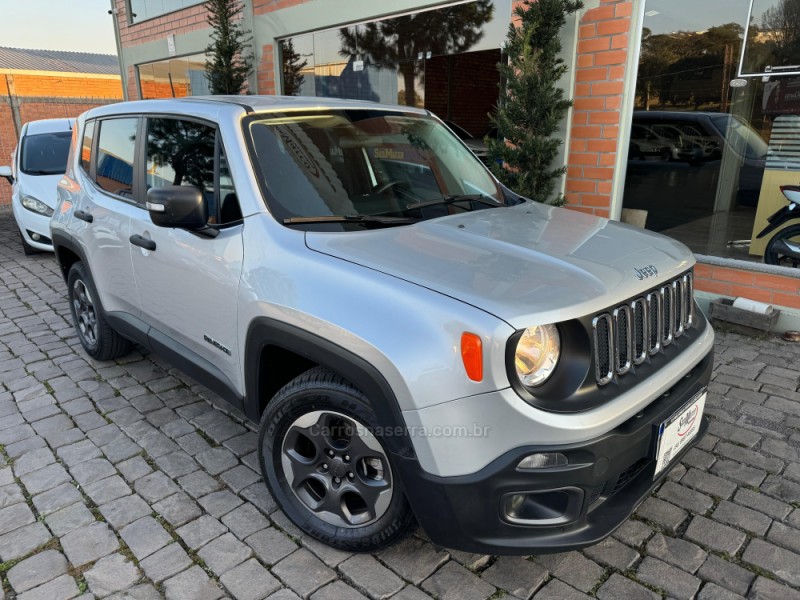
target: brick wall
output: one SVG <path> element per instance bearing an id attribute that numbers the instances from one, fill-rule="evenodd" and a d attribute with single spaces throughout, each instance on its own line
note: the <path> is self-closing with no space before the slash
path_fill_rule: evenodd
<path id="1" fill-rule="evenodd" d="M 734 297 L 742 296 L 754 300 L 791 308 L 800 309 L 800 279 L 705 264 L 698 264 L 695 268 L 695 287 L 699 290 L 723 296 Z"/>
<path id="2" fill-rule="evenodd" d="M 311 0 L 253 0 L 253 11 L 255 15 L 265 14 L 307 2 Z"/>
<path id="3" fill-rule="evenodd" d="M 206 11 L 202 3 L 181 10 L 133 24 L 129 23 L 128 7 L 126 0 L 115 0 L 116 14 L 121 43 L 125 48 L 157 40 L 165 40 L 169 33 L 186 33 L 208 27 L 206 20 Z"/>
<path id="4" fill-rule="evenodd" d="M 82 98 L 89 97 L 122 99 L 121 81 L 119 76 L 100 77 L 66 73 L 57 75 L 44 75 L 29 73 L 14 73 L 7 76 L 12 77 L 15 91 L 18 96 L 25 97 L 67 97 Z M 6 75 L 0 74 L 0 94 L 7 95 Z"/>
<path id="5" fill-rule="evenodd" d="M 627 56 L 633 4 L 631 0 L 600 0 L 600 6 L 585 12 L 580 21 L 577 50 L 577 60 L 574 69 L 575 82 L 574 106 L 570 131 L 570 150 L 567 163 L 566 196 L 569 206 L 577 210 L 607 217 L 609 213 L 616 155 L 619 150 L 620 112 L 625 84 Z"/>
<path id="6" fill-rule="evenodd" d="M 267 44 L 262 47 L 262 56 L 260 61 L 257 61 L 256 67 L 257 87 L 256 93 L 263 95 L 272 95 L 277 93 L 278 87 L 275 80 L 274 52 L 274 48 L 272 44 Z"/>

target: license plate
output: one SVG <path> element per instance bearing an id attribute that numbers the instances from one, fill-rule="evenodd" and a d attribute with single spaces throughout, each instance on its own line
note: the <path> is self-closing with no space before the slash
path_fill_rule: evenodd
<path id="1" fill-rule="evenodd" d="M 700 428 L 707 393 L 704 389 L 660 425 L 657 436 L 656 467 L 654 478 L 670 465 L 675 456 L 695 438 Z"/>

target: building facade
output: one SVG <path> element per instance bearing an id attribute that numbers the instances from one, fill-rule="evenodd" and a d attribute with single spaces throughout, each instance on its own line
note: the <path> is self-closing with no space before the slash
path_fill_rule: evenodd
<path id="1" fill-rule="evenodd" d="M 570 19 L 563 32 L 563 58 L 570 69 L 562 84 L 575 103 L 563 126 L 563 160 L 568 168 L 561 187 L 570 208 L 608 218 L 626 220 L 676 238 L 690 246 L 698 256 L 697 289 L 709 295 L 742 296 L 775 304 L 800 317 L 800 275 L 790 260 L 779 266 L 763 264 L 764 241 L 756 237 L 769 215 L 785 203 L 779 186 L 800 181 L 800 65 L 800 0 L 586 0 L 584 9 Z M 248 85 L 251 93 L 332 96 L 425 107 L 448 122 L 462 137 L 480 139 L 493 133 L 488 115 L 497 103 L 500 83 L 495 65 L 503 59 L 503 44 L 517 0 L 395 0 L 391 3 L 362 0 L 244 0 L 243 26 L 251 32 L 255 68 Z M 210 33 L 203 5 L 193 0 L 112 0 L 127 99 L 207 94 L 204 63 Z"/>
<path id="2" fill-rule="evenodd" d="M 75 117 L 92 107 L 119 101 L 123 96 L 118 60 L 115 56 L 86 53 L 23 49 L 0 47 L 0 164 L 8 164 L 10 156 L 16 146 L 22 126 L 29 121 L 48 118 Z M 0 210 L 10 209 L 11 187 L 4 179 L 0 179 Z"/>

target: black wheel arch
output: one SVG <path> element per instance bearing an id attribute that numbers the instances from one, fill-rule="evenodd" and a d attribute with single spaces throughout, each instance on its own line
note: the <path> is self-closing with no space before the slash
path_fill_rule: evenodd
<path id="1" fill-rule="evenodd" d="M 395 395 L 390 385 L 377 368 L 359 356 L 327 339 L 292 325 L 267 317 L 258 317 L 249 326 L 246 339 L 244 363 L 245 383 L 245 396 L 244 411 L 249 418 L 258 423 L 263 410 L 278 388 L 303 372 L 315 366 L 322 366 L 345 378 L 356 387 L 368 398 L 380 425 L 388 435 L 382 436 L 384 445 L 391 453 L 406 458 L 415 458 L 413 447 Z M 278 359 L 274 375 L 270 372 L 268 362 L 272 359 Z M 291 356 L 290 360 L 284 361 L 277 358 Z"/>
<path id="2" fill-rule="evenodd" d="M 52 240 L 55 255 L 60 267 L 61 272 L 65 282 L 67 281 L 71 266 L 76 262 L 81 261 L 90 271 L 90 268 L 82 248 L 76 239 L 67 233 L 57 230 L 52 230 Z"/>

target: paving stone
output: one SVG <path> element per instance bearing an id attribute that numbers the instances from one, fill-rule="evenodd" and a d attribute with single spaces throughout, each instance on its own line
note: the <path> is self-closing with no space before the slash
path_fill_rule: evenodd
<path id="1" fill-rule="evenodd" d="M 718 460 L 711 469 L 713 473 L 729 481 L 735 482 L 742 485 L 757 487 L 763 482 L 767 475 L 766 471 L 728 460 Z"/>
<path id="2" fill-rule="evenodd" d="M 796 591 L 781 583 L 759 576 L 756 580 L 751 589 L 749 594 L 749 598 L 755 600 L 800 600 L 800 592 Z"/>
<path id="3" fill-rule="evenodd" d="M 198 433 L 193 432 L 175 439 L 177 443 L 184 451 L 193 456 L 207 451 L 212 448 L 205 439 L 201 437 Z"/>
<path id="4" fill-rule="evenodd" d="M 10 428 L 4 430 L 0 430 L 0 445 L 6 446 L 22 440 L 26 439 L 35 435 L 35 432 L 29 424 Z"/>
<path id="5" fill-rule="evenodd" d="M 56 451 L 59 457 L 66 465 L 71 467 L 80 463 L 101 456 L 101 451 L 97 446 L 89 440 L 83 440 L 70 445 L 60 447 Z"/>
<path id="6" fill-rule="evenodd" d="M 13 484 L 15 481 L 13 473 L 13 469 L 10 467 L 6 467 L 4 468 L 0 468 L 0 485 L 4 486 L 6 485 Z"/>
<path id="7" fill-rule="evenodd" d="M 195 431 L 195 427 L 182 418 L 177 418 L 160 426 L 161 431 L 170 438 L 175 439 L 191 433 Z"/>
<path id="8" fill-rule="evenodd" d="M 118 426 L 114 424 L 107 424 L 99 428 L 93 430 L 87 433 L 87 437 L 96 445 L 100 447 L 104 446 L 119 439 L 122 434 L 122 432 Z"/>
<path id="9" fill-rule="evenodd" d="M 734 501 L 739 504 L 760 512 L 778 520 L 784 519 L 791 511 L 791 506 L 760 493 L 744 488 L 739 488 L 734 497 Z"/>
<path id="10" fill-rule="evenodd" d="M 120 535 L 130 549 L 138 560 L 142 560 L 168 544 L 172 542 L 172 538 L 168 532 L 152 517 L 147 516 L 141 518 L 126 526 L 120 530 Z"/>
<path id="11" fill-rule="evenodd" d="M 296 550 L 297 546 L 294 541 L 278 530 L 273 528 L 267 528 L 259 531 L 249 536 L 244 540 L 246 544 L 250 546 L 261 561 L 270 566 L 275 564 Z"/>
<path id="12" fill-rule="evenodd" d="M 146 416 L 147 421 L 159 428 L 173 421 L 180 419 L 176 413 L 172 409 L 165 407 L 149 413 Z"/>
<path id="13" fill-rule="evenodd" d="M 366 592 L 368 596 L 374 600 L 382 600 L 389 597 L 403 588 L 404 582 L 391 571 L 379 563 L 374 557 L 364 554 L 358 554 L 346 560 L 339 565 L 339 570 L 356 587 Z"/>
<path id="14" fill-rule="evenodd" d="M 637 579 L 643 582 L 664 590 L 671 596 L 675 598 L 691 600 L 700 588 L 701 580 L 680 569 L 647 555 L 637 569 Z"/>
<path id="15" fill-rule="evenodd" d="M 0 536 L 0 562 L 5 562 L 19 558 L 26 555 L 32 551 L 46 543 L 51 539 L 51 535 L 45 526 L 37 522 L 20 527 L 6 534 Z"/>
<path id="16" fill-rule="evenodd" d="M 223 516 L 221 520 L 224 525 L 238 538 L 243 540 L 253 533 L 269 527 L 269 521 L 252 505 L 248 503 L 237 508 Z"/>
<path id="17" fill-rule="evenodd" d="M 44 438 L 38 436 L 34 436 L 9 445 L 5 447 L 6 452 L 11 459 L 15 459 L 19 458 L 33 450 L 42 449 L 47 449 L 47 445 Z"/>
<path id="18" fill-rule="evenodd" d="M 702 567 L 698 570 L 697 575 L 703 579 L 714 583 L 724 587 L 733 592 L 741 595 L 745 595 L 751 583 L 755 577 L 752 573 L 717 556 L 710 553 Z"/>
<path id="19" fill-rule="evenodd" d="M 783 461 L 772 457 L 766 456 L 761 453 L 735 445 L 729 443 L 721 442 L 715 448 L 715 452 L 732 460 L 746 464 L 761 470 L 773 473 L 777 473 L 781 471 L 783 467 Z"/>
<path id="20" fill-rule="evenodd" d="M 135 456 L 117 464 L 116 467 L 125 479 L 131 484 L 139 478 L 152 472 L 152 469 L 148 463 L 140 456 Z"/>
<path id="21" fill-rule="evenodd" d="M 216 518 L 219 518 L 228 513 L 243 503 L 239 497 L 226 490 L 214 492 L 199 499 L 200 504 L 208 514 Z"/>
<path id="22" fill-rule="evenodd" d="M 67 429 L 73 426 L 71 419 L 66 414 L 60 413 L 35 422 L 32 426 L 39 436 L 45 435 L 50 432 L 54 431 Z"/>
<path id="23" fill-rule="evenodd" d="M 51 464 L 41 469 L 24 475 L 20 479 L 25 487 L 29 494 L 34 495 L 51 489 L 71 480 L 70 476 L 64 468 L 59 464 Z"/>
<path id="24" fill-rule="evenodd" d="M 7 573 L 9 583 L 18 594 L 47 582 L 67 572 L 68 564 L 66 558 L 59 552 L 55 550 L 46 550 L 30 557 L 13 566 Z"/>
<path id="25" fill-rule="evenodd" d="M 223 574 L 220 580 L 227 589 L 238 600 L 261 600 L 281 587 L 280 582 L 275 578 L 262 566 L 254 559 L 250 559 Z"/>
<path id="26" fill-rule="evenodd" d="M 310 537 L 304 534 L 301 539 L 301 544 L 331 568 L 336 568 L 342 562 L 353 556 L 353 553 L 346 552 L 334 548 Z"/>
<path id="27" fill-rule="evenodd" d="M 658 491 L 659 496 L 666 501 L 697 514 L 704 514 L 714 506 L 714 501 L 711 497 L 670 481 L 666 481 Z"/>
<path id="28" fill-rule="evenodd" d="M 210 579 L 206 573 L 198 566 L 194 566 L 189 569 L 178 574 L 164 582 L 165 596 L 168 600 L 216 600 L 224 595 L 222 591 L 216 583 Z"/>
<path id="29" fill-rule="evenodd" d="M 25 453 L 14 461 L 14 472 L 17 477 L 32 472 L 55 462 L 55 458 L 49 448 L 37 448 Z"/>
<path id="30" fill-rule="evenodd" d="M 56 487 L 33 497 L 33 503 L 40 515 L 43 516 L 61 509 L 83 500 L 81 495 L 75 487 L 70 483 L 64 483 Z"/>
<path id="31" fill-rule="evenodd" d="M 569 552 L 559 556 L 557 563 L 553 570 L 553 575 L 559 579 L 582 591 L 587 592 L 593 589 L 606 572 L 603 568 L 577 552 Z"/>
<path id="32" fill-rule="evenodd" d="M 259 481 L 243 489 L 240 493 L 242 497 L 256 506 L 260 510 L 266 514 L 272 514 L 278 507 L 265 485 L 263 481 Z"/>
<path id="33" fill-rule="evenodd" d="M 181 450 L 156 458 L 155 461 L 159 468 L 172 478 L 177 478 L 190 473 L 199 469 L 198 464 L 186 453 Z"/>
<path id="34" fill-rule="evenodd" d="M 504 590 L 517 597 L 526 599 L 531 597 L 543 584 L 547 578 L 548 572 L 540 566 L 522 557 L 499 557 L 494 564 L 484 571 L 481 576 L 485 581 L 498 588 Z"/>
<path id="35" fill-rule="evenodd" d="M 220 474 L 220 479 L 222 479 L 234 493 L 238 493 L 257 481 L 261 480 L 261 476 L 250 468 L 243 465 L 239 465 L 231 469 Z"/>
<path id="36" fill-rule="evenodd" d="M 769 475 L 761 486 L 761 491 L 783 501 L 788 503 L 797 502 L 797 499 L 800 498 L 800 484 L 794 483 L 780 477 L 773 475 Z"/>
<path id="37" fill-rule="evenodd" d="M 449 561 L 422 583 L 422 588 L 429 593 L 442 600 L 482 600 L 491 596 L 496 592 L 495 587 L 484 581 L 454 561 Z"/>
<path id="38" fill-rule="evenodd" d="M 237 465 L 238 461 L 235 455 L 225 448 L 213 448 L 199 453 L 195 457 L 209 475 L 214 476 L 219 474 Z"/>
<path id="39" fill-rule="evenodd" d="M 128 496 L 122 497 L 100 506 L 99 509 L 104 518 L 116 529 L 120 529 L 125 526 L 151 513 L 151 508 L 139 495 L 133 494 Z"/>
<path id="40" fill-rule="evenodd" d="M 601 600 L 617 600 L 621 599 L 630 600 L 657 600 L 661 597 L 637 583 L 614 572 L 609 579 L 597 590 L 597 597 Z"/>
<path id="41" fill-rule="evenodd" d="M 15 484 L 10 484 L 0 488 L 0 509 L 25 501 L 25 499 L 20 487 Z"/>
<path id="42" fill-rule="evenodd" d="M 67 600 L 79 595 L 80 592 L 73 578 L 66 574 L 64 574 L 48 582 L 19 595 L 17 600 Z"/>
<path id="43" fill-rule="evenodd" d="M 230 533 L 226 533 L 208 543 L 199 550 L 198 555 L 214 573 L 220 576 L 227 571 L 253 556 L 251 548 L 239 541 Z"/>
<path id="44" fill-rule="evenodd" d="M 380 552 L 378 558 L 404 579 L 418 585 L 448 560 L 449 556 L 447 552 L 439 550 L 431 544 L 414 537 L 408 537 Z"/>
<path id="45" fill-rule="evenodd" d="M 253 432 L 247 432 L 243 434 L 223 441 L 223 445 L 235 454 L 240 457 L 250 453 L 256 450 L 258 446 L 258 436 Z"/>
<path id="46" fill-rule="evenodd" d="M 64 508 L 45 517 L 46 524 L 55 535 L 60 537 L 73 530 L 91 523 L 96 519 L 83 503 L 79 502 L 68 507 Z"/>
<path id="47" fill-rule="evenodd" d="M 535 596 L 536 600 L 588 600 L 589 596 L 556 579 L 552 579 L 549 583 L 542 588 Z"/>
<path id="48" fill-rule="evenodd" d="M 72 444 L 78 441 L 85 439 L 85 434 L 80 430 L 74 427 L 66 430 L 51 432 L 44 436 L 48 444 L 55 449 Z"/>
<path id="49" fill-rule="evenodd" d="M 738 505 L 728 501 L 722 501 L 717 507 L 713 513 L 712 518 L 717 521 L 728 524 L 760 536 L 764 536 L 772 521 L 768 516 L 750 509 Z"/>
<path id="50" fill-rule="evenodd" d="M 132 494 L 132 492 L 130 488 L 121 477 L 117 475 L 111 476 L 83 487 L 84 491 L 97 505 L 102 505 L 121 497 Z"/>
<path id="51" fill-rule="evenodd" d="M 800 586 L 800 570 L 798 566 L 800 562 L 800 555 L 758 539 L 753 539 L 747 547 L 742 557 L 743 561 L 763 569 L 773 574 L 779 579 L 795 587 Z"/>
<path id="52" fill-rule="evenodd" d="M 178 527 L 200 516 L 202 512 L 195 502 L 184 492 L 179 492 L 164 499 L 153 505 L 153 509 L 159 513 L 168 523 L 174 527 Z"/>
<path id="53" fill-rule="evenodd" d="M 482 571 L 491 561 L 493 557 L 490 555 L 485 555 L 460 551 L 449 549 L 450 558 L 457 561 L 471 571 Z"/>
<path id="54" fill-rule="evenodd" d="M 178 486 L 170 479 L 160 471 L 156 472 L 138 479 L 134 482 L 134 487 L 137 493 L 141 495 L 146 501 L 153 503 L 169 496 L 179 491 Z"/>
<path id="55" fill-rule="evenodd" d="M 192 561 L 189 556 L 178 543 L 171 543 L 141 561 L 140 565 L 148 578 L 157 583 L 169 578 L 192 565 Z"/>
<path id="56" fill-rule="evenodd" d="M 746 535 L 732 528 L 700 516 L 694 516 L 690 524 L 684 535 L 686 539 L 693 541 L 704 547 L 721 552 L 733 555 L 740 549 L 746 540 Z"/>
<path id="57" fill-rule="evenodd" d="M 177 533 L 188 547 L 193 550 L 197 550 L 210 541 L 226 532 L 226 528 L 217 520 L 208 515 L 204 515 L 199 518 L 177 529 Z"/>
<path id="58" fill-rule="evenodd" d="M 73 566 L 78 567 L 103 557 L 116 551 L 119 547 L 119 542 L 112 532 L 105 523 L 96 522 L 87 526 L 72 531 L 61 538 L 61 544 L 68 559 Z"/>
<path id="59" fill-rule="evenodd" d="M 32 523 L 36 520 L 33 513 L 26 503 L 19 503 L 0 510 L 0 535 L 5 534 L 25 525 Z"/>
<path id="60" fill-rule="evenodd" d="M 696 469 L 690 469 L 682 479 L 681 483 L 697 490 L 718 498 L 724 499 L 728 499 L 732 497 L 737 488 L 736 484 L 711 474 L 705 473 Z"/>
<path id="61" fill-rule="evenodd" d="M 366 600 L 366 597 L 351 587 L 340 581 L 337 581 L 325 586 L 310 596 L 310 600 Z"/>
<path id="62" fill-rule="evenodd" d="M 639 553 L 631 548 L 612 537 L 608 537 L 604 541 L 584 549 L 584 554 L 591 559 L 599 563 L 616 569 L 622 571 L 629 569 L 639 558 Z"/>
<path id="63" fill-rule="evenodd" d="M 115 474 L 117 472 L 114 466 L 108 460 L 101 458 L 96 458 L 79 464 L 70 468 L 70 472 L 75 480 L 82 486 L 85 486 Z"/>
<path id="64" fill-rule="evenodd" d="M 271 569 L 272 573 L 280 579 L 294 591 L 304 597 L 309 595 L 324 585 L 336 579 L 336 574 L 306 549 L 299 549 L 279 562 Z"/>
<path id="65" fill-rule="evenodd" d="M 648 554 L 663 561 L 690 573 L 695 573 L 705 561 L 707 554 L 704 550 L 693 544 L 684 540 L 664 536 L 658 532 L 648 543 L 646 549 Z"/>
<path id="66" fill-rule="evenodd" d="M 159 457 L 179 450 L 179 446 L 165 435 L 159 431 L 154 431 L 138 441 L 139 445 L 154 459 Z"/>
<path id="67" fill-rule="evenodd" d="M 667 531 L 674 534 L 688 516 L 688 513 L 682 509 L 657 498 L 649 497 L 640 506 L 635 513 L 641 518 L 649 520 L 661 526 Z"/>
<path id="68" fill-rule="evenodd" d="M 734 593 L 725 588 L 713 583 L 709 583 L 704 585 L 699 594 L 696 596 L 697 600 L 743 600 L 743 596 Z"/>
<path id="69" fill-rule="evenodd" d="M 140 574 L 137 567 L 120 554 L 114 554 L 98 560 L 92 568 L 85 572 L 84 576 L 89 588 L 96 596 L 101 597 L 130 588 L 139 580 Z"/>
<path id="70" fill-rule="evenodd" d="M 222 487 L 218 481 L 202 471 L 198 471 L 182 477 L 177 480 L 181 488 L 194 498 L 198 498 L 206 495 Z"/>

